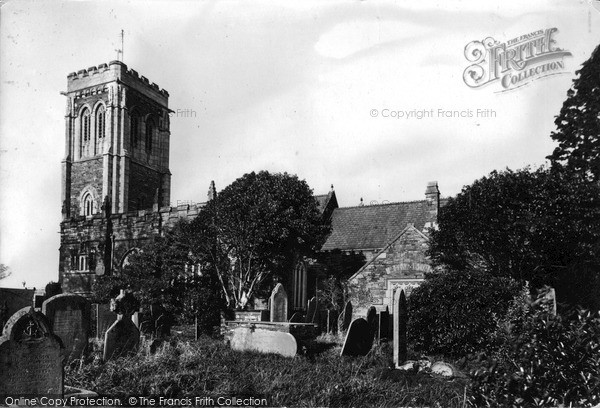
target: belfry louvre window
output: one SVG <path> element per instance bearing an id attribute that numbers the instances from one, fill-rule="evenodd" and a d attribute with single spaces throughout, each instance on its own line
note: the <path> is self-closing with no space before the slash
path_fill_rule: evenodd
<path id="1" fill-rule="evenodd" d="M 154 130 L 154 124 L 153 119 L 149 118 L 146 122 L 146 126 L 145 145 L 147 153 L 152 151 L 152 146 Z"/>
<path id="2" fill-rule="evenodd" d="M 85 143 L 89 141 L 90 139 L 90 113 L 88 109 L 86 109 L 82 112 L 81 133 L 82 141 Z"/>
<path id="3" fill-rule="evenodd" d="M 105 134 L 105 109 L 102 105 L 97 108 L 96 115 L 96 135 L 98 139 L 100 139 L 104 138 Z"/>
<path id="4" fill-rule="evenodd" d="M 102 153 L 102 144 L 104 139 L 105 133 L 105 109 L 103 105 L 100 105 L 96 110 L 95 122 L 96 140 L 96 154 Z"/>

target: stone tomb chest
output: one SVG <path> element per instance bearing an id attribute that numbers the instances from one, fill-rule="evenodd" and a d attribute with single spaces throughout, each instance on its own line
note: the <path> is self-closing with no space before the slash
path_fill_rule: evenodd
<path id="1" fill-rule="evenodd" d="M 296 355 L 304 346 L 308 346 L 317 337 L 317 325 L 308 323 L 270 322 L 225 321 L 222 327 L 223 333 L 226 341 L 230 343 L 232 349 L 240 351 L 256 351 L 264 353 L 274 353 L 289 357 Z"/>

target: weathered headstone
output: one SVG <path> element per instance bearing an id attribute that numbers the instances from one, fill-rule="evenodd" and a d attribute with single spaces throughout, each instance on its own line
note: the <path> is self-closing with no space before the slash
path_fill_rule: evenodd
<path id="1" fill-rule="evenodd" d="M 406 298 L 403 290 L 397 289 L 394 294 L 393 315 L 393 343 L 394 347 L 393 351 L 393 355 L 395 367 L 399 367 L 407 358 L 407 338 L 406 334 L 408 315 L 406 300 Z"/>
<path id="2" fill-rule="evenodd" d="M 287 295 L 283 286 L 281 283 L 278 283 L 273 290 L 270 299 L 270 322 L 287 322 L 288 304 L 288 300 Z"/>
<path id="3" fill-rule="evenodd" d="M 96 304 L 94 305 L 96 320 L 96 337 L 99 339 L 103 339 L 107 330 L 114 322 L 117 318 L 117 314 L 110 310 L 110 304 Z"/>
<path id="4" fill-rule="evenodd" d="M 292 316 L 289 321 L 291 323 L 299 323 L 304 322 L 304 319 L 301 312 L 295 312 Z"/>
<path id="5" fill-rule="evenodd" d="M 140 332 L 131 319 L 132 314 L 139 309 L 139 303 L 132 294 L 121 291 L 121 294 L 112 302 L 113 310 L 118 316 L 116 320 L 106 333 L 105 338 L 103 359 L 106 361 L 112 358 L 126 355 L 137 351 L 140 340 Z"/>
<path id="6" fill-rule="evenodd" d="M 81 296 L 73 294 L 58 294 L 44 301 L 42 305 L 42 312 L 47 318 L 50 323 L 53 333 L 61 338 L 66 351 L 66 356 L 67 360 L 81 358 L 88 344 L 88 340 L 90 329 L 90 322 L 91 304 L 87 299 Z"/>
<path id="7" fill-rule="evenodd" d="M 305 319 L 305 323 L 318 323 L 316 319 L 318 318 L 318 301 L 316 297 L 313 297 L 308 301 L 307 312 Z"/>
<path id="8" fill-rule="evenodd" d="M 387 307 L 378 314 L 378 327 L 377 340 L 380 341 L 389 337 L 389 311 Z"/>
<path id="9" fill-rule="evenodd" d="M 368 323 L 364 318 L 358 318 L 351 323 L 348 329 L 344 343 L 341 351 L 341 355 L 356 356 L 364 356 L 368 354 L 371 349 L 373 341 L 373 336 Z"/>
<path id="10" fill-rule="evenodd" d="M 341 320 L 340 331 L 347 331 L 352 321 L 352 304 L 349 300 L 345 305 L 342 313 Z"/>
<path id="11" fill-rule="evenodd" d="M 242 351 L 256 351 L 264 353 L 273 353 L 282 355 L 288 357 L 292 357 L 296 355 L 298 349 L 296 340 L 292 334 L 276 331 L 261 329 L 255 329 L 247 327 L 238 327 L 233 330 L 230 345 L 233 350 Z"/>
<path id="12" fill-rule="evenodd" d="M 371 331 L 373 337 L 375 337 L 378 331 L 378 321 L 377 310 L 375 306 L 370 306 L 368 310 L 365 318 L 368 324 Z"/>
<path id="13" fill-rule="evenodd" d="M 18 311 L 9 319 L 4 328 L 4 333 L 0 338 L 0 395 L 20 395 L 62 397 L 64 389 L 63 383 L 64 371 L 63 373 L 64 349 L 60 338 L 52 333 L 50 324 L 43 314 L 34 310 L 29 306 Z"/>

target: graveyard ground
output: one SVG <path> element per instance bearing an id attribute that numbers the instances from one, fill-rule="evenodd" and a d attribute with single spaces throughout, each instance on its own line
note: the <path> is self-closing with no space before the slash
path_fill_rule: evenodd
<path id="1" fill-rule="evenodd" d="M 332 335 L 320 337 L 312 350 L 304 355 L 288 358 L 275 355 L 233 351 L 220 340 L 204 337 L 194 342 L 190 327 L 178 327 L 170 342 L 163 343 L 154 354 L 147 353 L 147 344 L 134 356 L 114 359 L 106 363 L 100 363 L 100 343 L 95 344 L 95 349 L 85 361 L 75 361 L 65 368 L 65 385 L 79 387 L 94 391 L 102 396 L 127 396 L 134 395 L 180 397 L 212 397 L 227 396 L 267 398 L 270 406 L 390 406 L 426 406 L 467 407 L 465 389 L 468 380 L 464 378 L 445 379 L 421 373 L 403 372 L 388 369 L 392 364 L 392 343 L 376 345 L 366 357 L 339 357 L 342 339 Z"/>

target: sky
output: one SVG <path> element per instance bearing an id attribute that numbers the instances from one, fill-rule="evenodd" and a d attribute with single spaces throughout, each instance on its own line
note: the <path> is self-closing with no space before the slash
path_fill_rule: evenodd
<path id="1" fill-rule="evenodd" d="M 423 199 L 427 182 L 437 180 L 442 196 L 455 196 L 463 187 L 494 170 L 542 165 L 555 146 L 549 135 L 577 70 L 600 42 L 600 8 L 597 0 L 523 1 L 327 1 L 250 1 L 24 1 L 4 3 L 0 10 L 0 263 L 9 266 L 12 275 L 0 281 L 1 287 L 42 287 L 50 281 L 57 281 L 61 212 L 61 161 L 64 157 L 65 92 L 68 73 L 117 59 L 121 29 L 124 33 L 123 62 L 170 93 L 171 139 L 172 205 L 181 200 L 204 202 L 212 179 L 219 191 L 246 172 L 264 170 L 297 174 L 318 194 L 327 193 L 333 184 L 340 206 L 381 203 Z M 476 88 L 468 86 L 462 74 L 472 63 L 464 55 L 468 43 L 491 38 L 501 44 L 517 39 L 535 37 L 553 27 L 553 46 L 569 53 L 543 75 L 504 88 L 499 80 Z"/>

